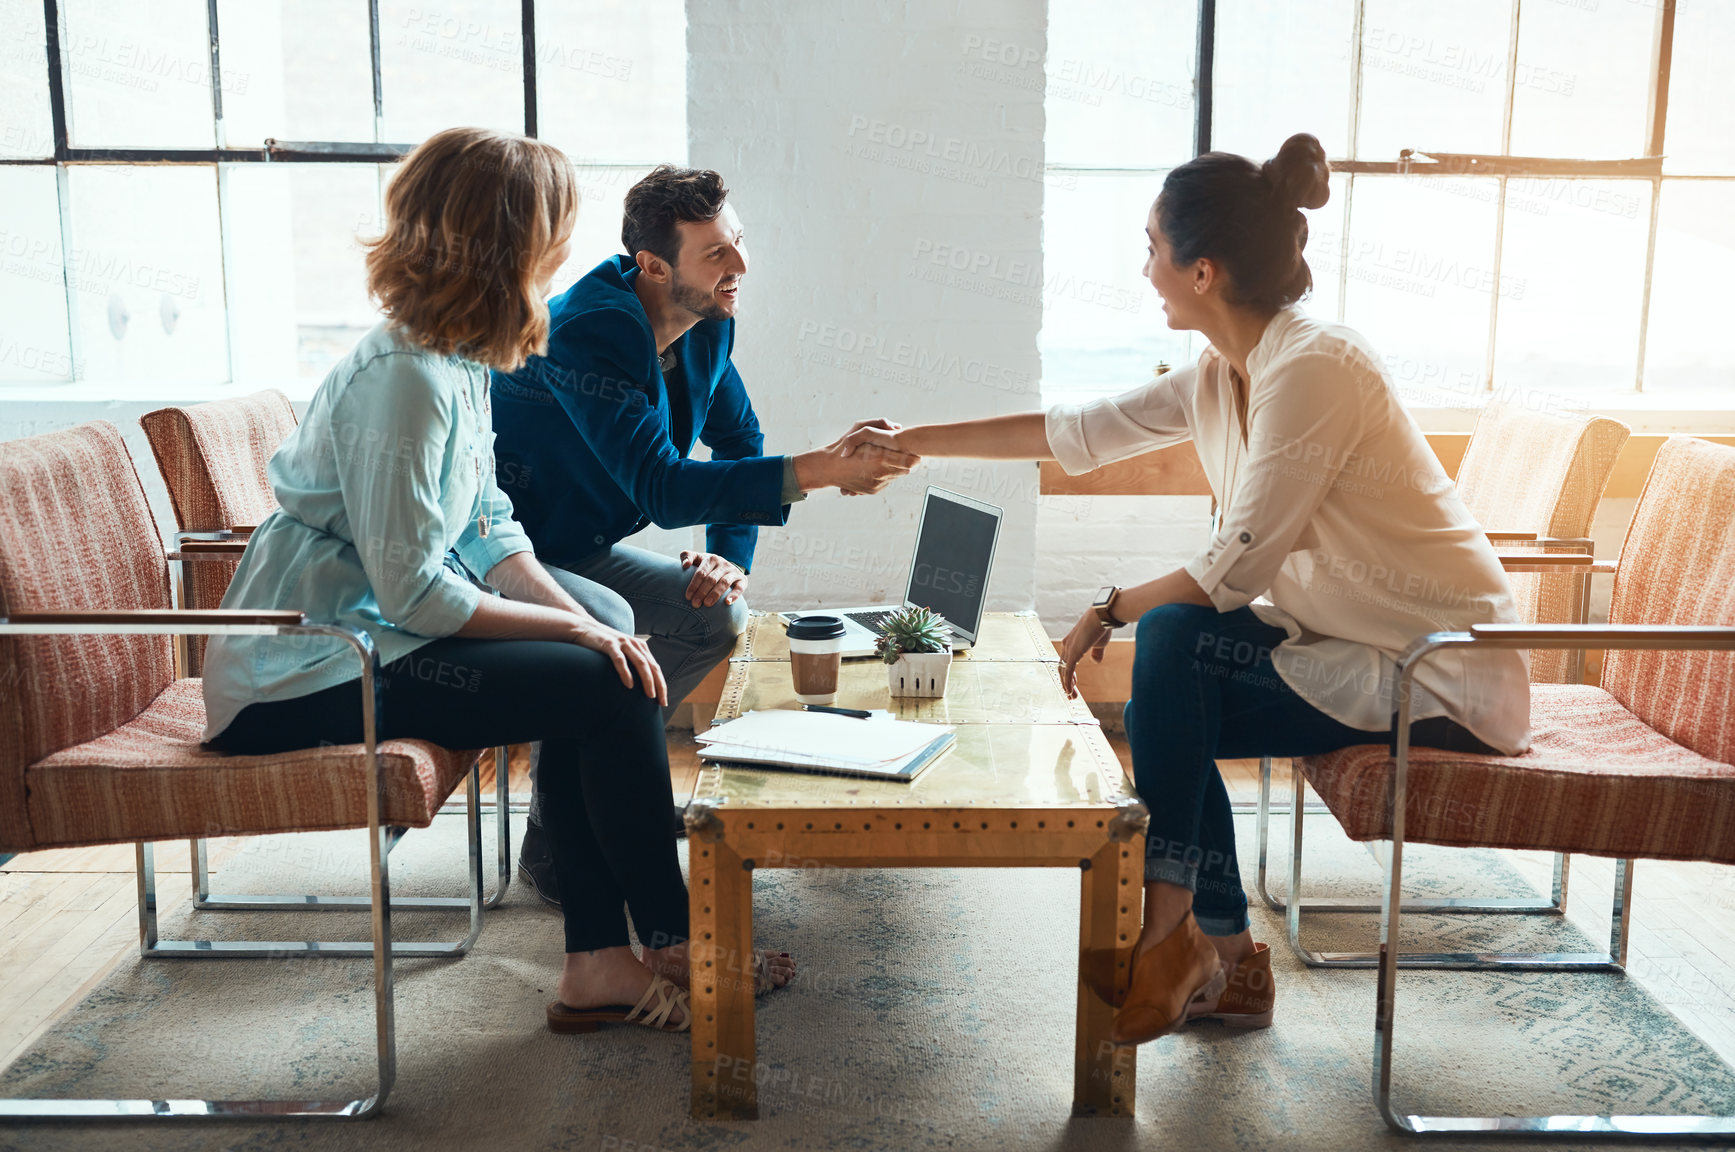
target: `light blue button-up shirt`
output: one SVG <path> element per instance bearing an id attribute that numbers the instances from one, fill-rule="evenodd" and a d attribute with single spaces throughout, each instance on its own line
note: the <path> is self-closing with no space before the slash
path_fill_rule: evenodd
<path id="1" fill-rule="evenodd" d="M 479 364 L 430 352 L 382 322 L 332 369 L 310 403 L 306 416 L 269 461 L 268 476 L 281 506 L 255 529 L 223 602 L 223 608 L 300 610 L 312 621 L 356 626 L 371 634 L 384 664 L 463 627 L 485 592 L 445 562 L 452 549 L 472 573 L 482 577 L 507 556 L 533 549 L 495 480 L 488 404 L 489 372 Z M 352 647 L 329 637 L 223 636 L 211 640 L 205 660 L 206 740 L 218 734 L 250 703 L 300 697 L 361 676 Z"/>

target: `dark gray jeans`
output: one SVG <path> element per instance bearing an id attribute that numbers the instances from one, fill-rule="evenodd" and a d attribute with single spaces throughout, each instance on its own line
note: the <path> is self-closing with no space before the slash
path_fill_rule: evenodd
<path id="1" fill-rule="evenodd" d="M 749 616 L 745 600 L 696 609 L 683 595 L 692 575 L 677 559 L 619 543 L 567 568 L 544 563 L 544 567 L 568 593 L 600 621 L 623 632 L 649 636 L 649 649 L 664 673 L 668 688 L 666 719 L 717 664 L 728 657 Z M 531 746 L 530 773 L 533 788 L 530 822 L 540 824 L 541 796 L 536 786 L 540 753 L 539 743 Z"/>

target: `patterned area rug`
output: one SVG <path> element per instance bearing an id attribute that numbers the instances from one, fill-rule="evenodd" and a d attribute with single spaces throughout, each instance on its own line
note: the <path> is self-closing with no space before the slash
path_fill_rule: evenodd
<path id="1" fill-rule="evenodd" d="M 365 1122 L 0 1128 L 0 1147 L 24 1149 L 580 1149 L 621 1152 L 685 1149 L 1379 1149 L 1414 1145 L 1387 1132 L 1369 1100 L 1373 973 L 1308 971 L 1290 956 L 1275 915 L 1256 910 L 1256 936 L 1273 942 L 1279 998 L 1275 1027 L 1247 1034 L 1201 1024 L 1140 1049 L 1136 1119 L 1070 1119 L 1078 879 L 1066 870 L 761 872 L 755 898 L 758 941 L 794 951 L 802 967 L 797 983 L 759 1003 L 760 1121 L 704 1124 L 687 1119 L 687 1040 L 632 1030 L 557 1038 L 541 1025 L 561 952 L 559 920 L 517 882 L 468 959 L 397 964 L 399 1079 L 382 1118 Z M 355 960 L 128 961 L 3 1075 L 8 1095 L 227 1097 L 365 1095 L 373 1063 L 370 964 Z M 1399 1106 L 1434 1113 L 1735 1111 L 1735 1075 L 1630 978 L 1608 974 L 1408 972 L 1399 982 Z M 263 839 L 248 846 L 220 879 L 222 891 L 274 891 L 287 875 L 320 892 L 361 891 L 363 834 L 353 832 Z M 1572 927 L 1554 918 L 1497 916 L 1475 921 L 1406 917 L 1408 947 L 1592 950 Z M 261 938 L 364 938 L 365 919 L 345 914 L 190 913 L 180 892 L 163 893 L 165 933 Z M 399 892 L 455 894 L 462 884 L 463 820 L 442 816 L 431 831 L 412 833 L 391 857 Z M 1494 854 L 1422 851 L 1408 861 L 1418 894 L 1526 895 L 1529 887 Z M 1367 854 L 1318 817 L 1309 820 L 1308 855 L 1316 893 L 1372 892 L 1379 875 Z M 1321 948 L 1365 948 L 1377 927 L 1370 917 L 1335 917 L 1309 941 Z M 461 934 L 462 916 L 402 913 L 394 921 L 400 939 L 438 939 Z M 1252 883 L 1252 820 L 1241 819 L 1243 868 Z"/>

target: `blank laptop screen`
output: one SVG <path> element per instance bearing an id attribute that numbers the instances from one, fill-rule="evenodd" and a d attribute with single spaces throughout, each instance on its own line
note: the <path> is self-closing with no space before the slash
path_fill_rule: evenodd
<path id="1" fill-rule="evenodd" d="M 960 504 L 932 494 L 927 501 L 922 528 L 907 589 L 906 601 L 938 612 L 951 623 L 975 636 L 978 628 L 999 520 L 997 515 Z"/>

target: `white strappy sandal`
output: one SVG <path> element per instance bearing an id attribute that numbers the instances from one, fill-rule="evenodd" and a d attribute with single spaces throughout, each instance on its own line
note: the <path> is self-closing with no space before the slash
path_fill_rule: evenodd
<path id="1" fill-rule="evenodd" d="M 653 974 L 652 981 L 635 1006 L 612 1005 L 590 1008 L 573 1008 L 557 1000 L 547 1006 L 548 1029 L 559 1034 L 577 1034 L 593 1032 L 602 1025 L 635 1024 L 665 1032 L 684 1032 L 690 1030 L 692 1017 L 689 992 L 678 987 L 665 977 Z M 677 1008 L 681 1011 L 678 1024 L 671 1021 Z"/>

